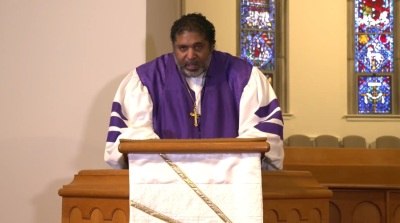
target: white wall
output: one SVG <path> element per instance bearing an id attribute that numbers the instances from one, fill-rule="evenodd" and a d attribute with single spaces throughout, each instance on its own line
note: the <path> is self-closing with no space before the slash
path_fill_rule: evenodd
<path id="1" fill-rule="evenodd" d="M 237 9 L 237 0 L 225 0 L 221 1 L 209 0 L 183 0 L 184 5 L 183 10 L 184 14 L 191 13 L 202 13 L 206 18 L 212 22 L 215 27 L 216 33 L 216 49 L 222 51 L 227 52 L 233 55 L 237 55 L 237 38 L 238 34 L 237 27 L 238 29 L 236 13 Z"/>
<path id="2" fill-rule="evenodd" d="M 0 194 L 0 222 L 29 222 L 34 223 L 61 222 L 61 198 L 57 194 L 62 185 L 68 184 L 79 170 L 108 168 L 103 161 L 103 154 L 108 125 L 112 99 L 119 83 L 129 70 L 145 61 L 146 15 L 146 1 L 70 0 L 1 0 L 0 5 L 0 93 L 1 113 L 0 144 L 1 154 L 0 169 L 1 173 Z"/>
<path id="3" fill-rule="evenodd" d="M 162 54 L 171 52 L 172 46 L 170 39 L 170 29 L 173 22 L 174 21 L 181 16 L 181 0 L 146 0 L 147 5 L 146 22 L 146 61 L 152 60 Z"/>

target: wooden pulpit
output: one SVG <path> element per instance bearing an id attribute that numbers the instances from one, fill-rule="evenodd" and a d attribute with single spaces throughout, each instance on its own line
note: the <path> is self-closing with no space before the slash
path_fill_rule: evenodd
<path id="1" fill-rule="evenodd" d="M 130 222 L 227 222 L 237 222 L 262 223 L 262 206 L 261 155 L 269 151 L 269 146 L 265 138 L 253 138 L 249 139 L 233 138 L 220 138 L 218 139 L 178 139 L 122 140 L 119 149 L 123 154 L 127 154 L 130 173 L 129 177 L 130 185 Z"/>
<path id="2" fill-rule="evenodd" d="M 62 223 L 104 222 L 117 223 L 129 223 L 129 212 L 130 208 L 129 195 L 129 170 L 83 170 L 76 174 L 71 183 L 63 186 L 59 191 L 59 195 L 62 196 Z M 320 185 L 310 173 L 305 171 L 262 171 L 261 178 L 262 178 L 263 222 L 273 223 L 282 222 L 294 222 L 325 223 L 329 221 L 329 203 L 332 193 L 327 187 Z M 195 140 L 122 140 L 119 149 L 123 154 L 136 153 L 233 153 L 254 152 L 262 154 L 270 149 L 264 138 L 258 139 L 217 139 Z"/>

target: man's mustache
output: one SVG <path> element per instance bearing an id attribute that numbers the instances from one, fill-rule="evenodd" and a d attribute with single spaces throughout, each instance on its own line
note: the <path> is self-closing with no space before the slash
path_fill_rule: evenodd
<path id="1" fill-rule="evenodd" d="M 199 62 L 197 61 L 191 61 L 189 62 L 185 62 L 183 66 L 197 65 L 199 65 Z"/>

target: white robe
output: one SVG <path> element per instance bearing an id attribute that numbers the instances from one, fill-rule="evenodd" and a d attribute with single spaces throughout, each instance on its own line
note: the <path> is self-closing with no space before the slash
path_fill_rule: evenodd
<path id="1" fill-rule="evenodd" d="M 159 139 L 159 136 L 154 132 L 152 122 L 152 114 L 153 104 L 147 88 L 141 82 L 135 68 L 124 79 L 121 83 L 113 100 L 121 104 L 123 113 L 127 119 L 124 123 L 129 127 L 125 128 L 120 128 L 113 126 L 109 126 L 109 131 L 119 131 L 121 133 L 115 142 L 107 142 L 104 157 L 105 161 L 113 168 L 127 168 L 127 164 L 124 159 L 122 154 L 118 151 L 119 139 Z M 279 107 L 265 117 L 258 117 L 255 113 L 259 108 L 268 105 L 276 96 L 271 86 L 263 73 L 258 68 L 253 67 L 248 84 L 244 89 L 240 100 L 239 121 L 238 138 L 244 138 L 267 137 L 267 141 L 270 145 L 270 151 L 265 154 L 266 156 L 263 163 L 263 169 L 273 170 L 282 169 L 284 154 L 282 137 L 273 133 L 263 132 L 254 127 L 260 122 L 272 122 L 283 127 L 283 120 L 279 119 L 269 119 L 273 114 L 280 111 Z M 200 94 L 202 86 L 201 76 L 197 79 L 188 80 L 189 85 L 196 94 L 196 99 Z M 112 111 L 111 116 L 118 116 L 120 115 Z M 196 101 L 200 104 L 200 99 Z"/>

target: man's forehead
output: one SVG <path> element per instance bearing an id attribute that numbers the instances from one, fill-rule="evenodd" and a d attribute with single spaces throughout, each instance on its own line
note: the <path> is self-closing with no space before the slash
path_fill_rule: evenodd
<path id="1" fill-rule="evenodd" d="M 208 41 L 205 34 L 193 31 L 184 31 L 176 34 L 175 42 L 188 40 L 193 40 L 196 42 L 202 43 L 204 42 L 208 42 Z"/>

